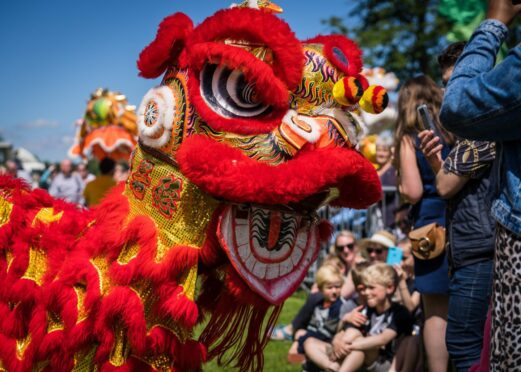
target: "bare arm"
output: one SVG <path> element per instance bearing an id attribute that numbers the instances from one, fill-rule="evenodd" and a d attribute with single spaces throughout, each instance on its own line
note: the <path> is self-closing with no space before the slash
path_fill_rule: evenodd
<path id="1" fill-rule="evenodd" d="M 416 158 L 415 149 L 412 138 L 409 136 L 405 136 L 401 139 L 400 150 L 400 185 L 399 183 L 400 192 L 404 198 L 412 204 L 416 204 L 421 199 L 423 192 L 423 186 L 418 168 L 416 162 Z"/>
<path id="2" fill-rule="evenodd" d="M 400 278 L 398 286 L 398 292 L 403 304 L 407 309 L 411 313 L 419 306 L 421 297 L 419 292 L 415 291 L 411 294 L 407 285 L 405 272 L 403 270 L 398 264 L 393 266 L 399 277 Z"/>
<path id="3" fill-rule="evenodd" d="M 464 186 L 468 182 L 469 178 L 464 176 L 459 176 L 455 174 L 448 172 L 444 169 L 440 169 L 436 176 L 436 187 L 438 192 L 441 197 L 447 199 L 451 198 L 459 192 Z"/>
<path id="4" fill-rule="evenodd" d="M 439 137 L 435 136 L 433 131 L 426 130 L 420 133 L 419 137 L 421 140 L 420 148 L 431 166 L 436 175 L 436 188 L 439 195 L 443 198 L 447 199 L 451 198 L 460 191 L 470 178 L 464 176 L 460 176 L 453 173 L 448 172 L 442 168 L 443 162 L 441 158 L 441 152 L 442 146 L 439 142 Z"/>
<path id="5" fill-rule="evenodd" d="M 358 338 L 352 342 L 351 347 L 352 350 L 358 350 L 362 351 L 367 350 L 378 348 L 387 345 L 391 341 L 397 336 L 397 332 L 391 329 L 385 329 L 381 334 L 370 336 L 362 337 Z"/>
<path id="6" fill-rule="evenodd" d="M 404 287 L 401 283 L 399 286 L 399 290 L 400 294 L 403 304 L 411 314 L 419 305 L 420 303 L 421 296 L 419 292 L 415 291 L 411 294 L 408 289 L 406 284 Z"/>

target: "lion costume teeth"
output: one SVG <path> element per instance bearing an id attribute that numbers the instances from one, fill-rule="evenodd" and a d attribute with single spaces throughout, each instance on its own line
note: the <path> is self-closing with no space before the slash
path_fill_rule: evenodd
<path id="1" fill-rule="evenodd" d="M 320 36 L 303 42 L 298 41 L 287 24 L 272 14 L 280 8 L 268 1 L 249 2 L 217 13 L 195 28 L 188 16 L 178 13 L 168 17 L 161 23 L 155 40 L 142 51 L 137 64 L 143 77 L 152 78 L 164 74 L 162 84 L 147 93 L 137 113 L 139 142 L 132 154 L 129 180 L 115 188 L 96 209 L 87 212 L 49 196 L 44 190 L 31 190 L 19 180 L 0 178 L 0 369 L 15 371 L 169 370 L 176 371 L 198 370 L 209 358 L 245 370 L 262 370 L 262 353 L 284 300 L 295 290 L 318 253 L 320 240 L 329 238 L 327 224 L 317 220 L 315 210 L 325 203 L 362 209 L 379 200 L 382 188 L 371 164 L 356 150 L 358 126 L 350 112 L 357 104 L 354 98 L 369 88 L 361 73 L 361 53 L 353 42 L 342 36 Z M 336 83 L 347 76 L 356 84 L 357 91 L 339 103 L 332 92 Z M 384 101 L 383 91 L 378 89 L 380 101 Z M 193 332 L 197 325 L 203 332 Z"/>

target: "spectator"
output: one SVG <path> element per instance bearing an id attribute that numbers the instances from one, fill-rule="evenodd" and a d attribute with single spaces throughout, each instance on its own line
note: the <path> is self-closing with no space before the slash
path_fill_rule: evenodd
<path id="1" fill-rule="evenodd" d="M 379 135 L 376 141 L 376 162 L 379 167 L 377 171 L 382 187 L 392 189 L 392 191 L 388 190 L 389 191 L 384 190 L 382 200 L 378 203 L 383 219 L 383 228 L 391 228 L 394 221 L 393 215 L 393 211 L 397 204 L 397 195 L 394 189 L 397 185 L 396 170 L 393 165 L 393 158 L 392 154 L 393 150 L 393 141 L 392 136 L 388 130 Z"/>
<path id="2" fill-rule="evenodd" d="M 89 182 L 93 181 L 96 177 L 91 173 L 89 171 L 86 163 L 79 163 L 77 167 L 77 172 L 79 175 L 82 181 L 82 187 L 81 194 L 82 196 L 80 202 L 81 205 L 86 205 L 86 202 L 83 194 L 86 186 Z"/>
<path id="3" fill-rule="evenodd" d="M 6 168 L 7 174 L 11 175 L 13 177 L 17 178 L 18 176 L 18 168 L 16 163 L 12 160 L 7 160 L 6 163 Z"/>
<path id="4" fill-rule="evenodd" d="M 114 178 L 116 182 L 117 183 L 121 182 L 125 182 L 128 178 L 129 174 L 129 166 L 127 162 L 123 161 L 118 161 L 115 167 Z"/>
<path id="5" fill-rule="evenodd" d="M 310 371 L 314 370 L 331 368 L 333 362 L 329 360 L 328 352 L 331 348 L 330 343 L 334 336 L 339 322 L 346 312 L 345 303 L 340 296 L 340 292 L 344 279 L 340 272 L 330 265 L 324 265 L 317 271 L 316 278 L 316 283 L 322 295 L 322 301 L 315 306 L 312 317 L 306 330 L 306 333 L 298 339 L 298 352 L 305 353 L 310 362 L 307 363 L 306 370 Z"/>
<path id="6" fill-rule="evenodd" d="M 58 173 L 58 166 L 54 164 L 50 164 L 47 168 L 43 173 L 40 179 L 40 188 L 47 190 L 49 189 L 52 182 L 57 175 Z"/>
<path id="7" fill-rule="evenodd" d="M 495 146 L 494 142 L 459 139 L 444 162 L 441 158 L 439 140 L 431 130 L 420 133 L 422 151 L 433 169 L 439 169 L 436 176 L 436 187 L 439 194 L 447 200 L 447 249 L 450 265 L 449 302 L 446 341 L 449 353 L 457 371 L 468 371 L 473 364 L 479 361 L 483 338 L 483 331 L 492 289 L 492 273 L 495 231 L 494 222 L 490 213 L 491 204 L 490 189 L 492 175 L 492 164 L 495 158 Z M 465 43 L 459 42 L 448 47 L 438 59 L 443 62 L 442 66 L 444 79 L 449 79 L 453 65 L 463 50 Z"/>
<path id="8" fill-rule="evenodd" d="M 79 163 L 77 167 L 77 171 L 81 178 L 83 182 L 84 187 L 90 182 L 94 180 L 97 177 L 91 173 L 89 171 L 86 163 Z"/>
<path id="9" fill-rule="evenodd" d="M 366 304 L 365 297 L 365 287 L 362 279 L 363 271 L 372 264 L 367 261 L 361 261 L 356 263 L 355 263 L 350 272 L 353 283 L 356 290 L 353 296 L 346 300 L 343 310 L 344 315 L 341 319 L 339 327 L 346 322 L 350 322 L 357 325 L 360 321 L 362 325 L 367 319 L 360 312 Z M 298 352 L 298 342 L 294 341 L 288 353 L 288 361 L 291 363 L 301 363 L 306 360 L 304 354 Z M 297 340 L 306 333 L 306 329 L 296 329 L 294 339 Z M 323 266 L 327 265 L 328 261 L 324 260 Z M 308 326 L 309 323 L 304 326 Z M 316 307 L 319 302 L 317 302 Z"/>
<path id="10" fill-rule="evenodd" d="M 404 337 L 397 346 L 396 352 L 391 369 L 393 371 L 414 371 L 423 370 L 423 356 L 422 354 L 420 330 L 423 324 L 423 316 L 421 308 L 421 297 L 419 292 L 415 289 L 414 278 L 414 262 L 410 240 L 406 238 L 398 242 L 398 248 L 402 249 L 403 255 L 401 265 L 395 265 L 394 267 L 399 279 L 398 288 L 395 294 L 394 301 L 399 303 L 405 306 L 413 316 L 414 321 L 412 334 Z"/>
<path id="11" fill-rule="evenodd" d="M 115 161 L 107 157 L 101 160 L 99 164 L 100 175 L 98 176 L 92 181 L 87 184 L 84 190 L 83 195 L 85 199 L 85 203 L 87 207 L 92 207 L 98 204 L 101 200 L 112 187 L 116 185 L 116 182 L 113 177 L 115 168 Z"/>
<path id="12" fill-rule="evenodd" d="M 445 227 L 445 202 L 436 191 L 435 180 L 435 175 L 425 157 L 419 148 L 420 142 L 418 135 L 421 130 L 417 115 L 417 107 L 422 104 L 426 104 L 434 120 L 434 124 L 443 137 L 442 157 L 446 158 L 453 140 L 452 136 L 441 127 L 438 116 L 443 94 L 440 88 L 428 76 L 419 76 L 406 82 L 399 91 L 398 108 L 398 116 L 395 137 L 395 163 L 398 171 L 400 192 L 405 199 L 412 204 L 411 217 L 414 229 L 435 222 Z M 448 303 L 448 264 L 446 252 L 431 260 L 420 260 L 415 258 L 415 283 L 417 290 L 421 293 L 425 319 L 423 337 L 428 363 L 428 369 L 432 372 L 446 371 L 448 363 L 448 354 L 445 343 L 445 334 Z"/>
<path id="13" fill-rule="evenodd" d="M 31 173 L 31 187 L 34 189 L 40 187 L 40 183 L 42 174 L 42 172 L 38 170 L 33 170 Z"/>
<path id="14" fill-rule="evenodd" d="M 487 18 L 475 31 L 457 62 L 452 76 L 447 86 L 441 116 L 444 125 L 456 134 L 468 139 L 479 140 L 497 141 L 499 164 L 497 184 L 498 188 L 492 207 L 492 216 L 497 221 L 496 246 L 494 273 L 494 284 L 490 362 L 490 371 L 504 371 L 517 369 L 521 360 L 521 347 L 518 339 L 519 327 L 521 320 L 521 305 L 519 301 L 521 294 L 519 263 L 521 259 L 521 195 L 521 168 L 519 164 L 521 157 L 521 91 L 519 82 L 521 78 L 521 44 L 514 47 L 500 64 L 494 67 L 496 55 L 508 32 L 507 26 L 521 11 L 521 5 L 513 5 L 512 0 L 490 0 Z"/>
<path id="15" fill-rule="evenodd" d="M 351 271 L 352 279 L 356 289 L 356 294 L 346 301 L 346 309 L 347 313 L 342 318 L 339 327 L 342 328 L 347 323 L 357 326 L 361 326 L 367 321 L 367 317 L 361 312 L 367 304 L 366 300 L 365 285 L 363 281 L 363 272 L 373 264 L 368 261 L 362 261 L 355 264 Z"/>
<path id="16" fill-rule="evenodd" d="M 65 199 L 65 200 L 75 204 L 79 204 L 81 199 L 82 181 L 78 174 L 73 173 L 73 166 L 71 160 L 65 159 L 60 164 L 60 171 L 52 181 L 49 190 L 50 195 L 59 198 Z"/>
<path id="17" fill-rule="evenodd" d="M 408 203 L 404 203 L 394 210 L 394 222 L 392 226 L 392 232 L 395 237 L 400 240 L 407 238 L 410 231 L 412 224 L 409 215 L 412 206 Z"/>
<path id="18" fill-rule="evenodd" d="M 362 256 L 368 260 L 373 263 L 380 262 L 386 263 L 389 248 L 396 246 L 396 240 L 393 234 L 384 230 L 382 230 L 375 233 L 369 238 L 363 239 L 358 242 L 362 252 Z"/>
<path id="19" fill-rule="evenodd" d="M 341 296 L 346 299 L 353 295 L 355 288 L 350 274 L 350 270 L 356 259 L 358 250 L 354 234 L 347 230 L 342 230 L 337 235 L 335 239 L 335 243 L 331 250 L 330 256 L 335 256 L 339 258 L 344 267 L 342 274 L 347 277 L 341 291 Z M 297 338 L 296 335 L 297 330 L 306 328 L 311 318 L 314 308 L 323 300 L 323 296 L 316 288 L 312 288 L 312 292 L 293 320 L 291 324 L 285 325 L 279 325 L 274 328 L 271 335 L 271 340 L 292 340 Z"/>
<path id="20" fill-rule="evenodd" d="M 367 268 L 364 272 L 363 276 L 366 289 L 367 305 L 362 312 L 366 314 L 367 320 L 361 327 L 353 324 L 347 324 L 342 331 L 336 334 L 333 341 L 333 348 L 330 356 L 335 362 L 330 368 L 335 371 L 356 371 L 363 367 L 367 370 L 378 371 L 389 371 L 394 354 L 395 345 L 394 341 L 412 333 L 412 317 L 405 307 L 391 300 L 396 288 L 397 278 L 396 273 L 392 267 L 383 263 L 377 263 Z"/>
<path id="21" fill-rule="evenodd" d="M 23 169 L 20 162 L 17 160 L 7 160 L 6 163 L 7 174 L 11 175 L 11 176 L 16 178 L 20 178 L 24 180 L 29 184 L 33 183 L 32 182 L 32 178 L 28 173 L 28 172 Z"/>
<path id="22" fill-rule="evenodd" d="M 398 243 L 398 247 L 403 251 L 402 261 L 400 265 L 395 265 L 394 268 L 398 276 L 399 281 L 396 293 L 396 302 L 398 302 L 405 306 L 413 314 L 418 308 L 420 304 L 420 293 L 415 289 L 414 282 L 414 261 L 411 249 L 411 244 L 409 239 L 404 239 Z"/>
<path id="23" fill-rule="evenodd" d="M 442 76 L 442 81 L 444 86 L 446 86 L 453 72 L 454 66 L 457 60 L 463 51 L 466 45 L 466 41 L 459 41 L 449 45 L 438 57 L 437 60 L 441 70 Z"/>

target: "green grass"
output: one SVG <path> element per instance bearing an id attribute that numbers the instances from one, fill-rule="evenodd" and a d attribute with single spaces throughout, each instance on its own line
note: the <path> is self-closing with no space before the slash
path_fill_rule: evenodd
<path id="1" fill-rule="evenodd" d="M 287 353 L 292 342 L 286 341 L 270 341 L 264 351 L 264 371 L 269 372 L 296 372 L 301 370 L 301 366 L 297 365 L 292 365 L 287 362 Z M 298 292 L 286 300 L 277 324 L 289 324 L 304 303 L 307 296 L 306 292 Z M 204 366 L 203 371 L 207 372 L 226 371 L 230 371 L 234 369 L 227 367 L 218 367 L 215 361 L 210 361 Z"/>

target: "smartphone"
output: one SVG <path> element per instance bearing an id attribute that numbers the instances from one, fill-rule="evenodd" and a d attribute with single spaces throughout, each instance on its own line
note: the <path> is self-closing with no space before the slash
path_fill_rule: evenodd
<path id="1" fill-rule="evenodd" d="M 388 253 L 386 263 L 390 265 L 392 265 L 401 264 L 403 256 L 403 250 L 397 247 L 391 247 L 388 249 Z"/>
<path id="2" fill-rule="evenodd" d="M 420 127 L 421 130 L 435 130 L 435 125 L 431 115 L 426 104 L 422 104 L 417 107 L 418 120 Z"/>

